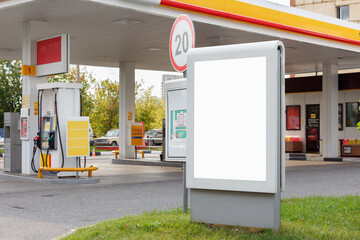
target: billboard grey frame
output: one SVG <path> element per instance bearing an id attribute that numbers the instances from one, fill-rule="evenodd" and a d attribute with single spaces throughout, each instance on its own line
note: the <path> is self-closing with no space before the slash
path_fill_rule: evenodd
<path id="1" fill-rule="evenodd" d="M 165 155 L 165 159 L 166 161 L 170 161 L 185 162 L 186 160 L 186 152 L 184 155 L 178 156 L 170 156 L 170 130 L 171 132 L 170 125 L 170 106 L 169 108 L 170 103 L 169 92 L 174 91 L 176 91 L 185 90 L 187 94 L 187 80 L 186 78 L 182 78 L 180 79 L 173 80 L 167 81 L 166 80 L 164 84 L 165 94 L 165 111 L 166 125 L 166 129 L 167 133 L 165 135 L 166 142 L 165 146 L 166 148 Z M 187 111 L 187 106 L 186 109 Z"/>
<path id="2" fill-rule="evenodd" d="M 252 227 L 271 228 L 276 230 L 280 228 L 280 192 L 285 186 L 285 168 L 284 147 L 285 117 L 284 90 L 285 60 L 284 47 L 281 41 L 271 41 L 265 42 L 233 45 L 214 47 L 191 49 L 188 55 L 188 94 L 187 98 L 188 106 L 188 133 L 189 131 L 187 150 L 187 186 L 191 192 L 191 219 L 195 221 L 220 224 L 237 225 Z M 249 58 L 266 57 L 266 118 L 263 122 L 266 122 L 266 181 L 255 181 L 220 179 L 194 178 L 194 142 L 194 118 L 195 114 L 194 105 L 194 86 L 195 76 L 194 71 L 196 62 L 218 60 Z M 220 68 L 214 71 L 221 71 Z"/>

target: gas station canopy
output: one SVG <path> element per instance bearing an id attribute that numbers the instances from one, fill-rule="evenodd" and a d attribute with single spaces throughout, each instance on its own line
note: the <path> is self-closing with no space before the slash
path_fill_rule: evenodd
<path id="1" fill-rule="evenodd" d="M 134 62 L 137 69 L 163 70 L 172 70 L 168 49 L 170 29 L 175 18 L 184 13 L 188 14 L 194 22 L 196 37 L 196 47 L 223 45 L 263 41 L 280 39 L 286 47 L 286 73 L 320 72 L 324 61 L 338 63 L 340 69 L 358 68 L 360 59 L 360 25 L 277 4 L 259 0 L 245 1 L 228 0 L 218 1 L 182 0 L 178 1 L 164 0 L 10 0 L 2 0 L 0 4 L 0 59 L 22 59 L 23 23 L 28 21 L 32 23 L 31 31 L 32 39 L 40 39 L 65 33 L 70 34 L 71 64 L 79 64 L 112 67 L 118 67 L 120 62 Z"/>

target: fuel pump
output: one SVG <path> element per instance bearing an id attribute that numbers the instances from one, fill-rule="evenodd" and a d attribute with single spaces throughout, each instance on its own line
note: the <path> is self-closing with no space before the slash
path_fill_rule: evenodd
<path id="1" fill-rule="evenodd" d="M 46 84 L 40 84 L 37 86 L 38 92 L 39 114 L 38 112 L 38 129 L 37 136 L 34 137 L 34 142 L 33 155 L 31 165 L 33 171 L 37 172 L 38 167 L 72 168 L 77 166 L 79 159 L 74 157 L 67 157 L 65 152 L 66 146 L 66 122 L 67 118 L 80 116 L 80 89 L 82 88 L 82 84 L 76 83 L 48 83 Z M 70 176 L 75 176 L 75 172 L 52 172 L 59 177 Z M 40 159 L 34 159 L 36 155 L 36 151 L 40 151 Z"/>

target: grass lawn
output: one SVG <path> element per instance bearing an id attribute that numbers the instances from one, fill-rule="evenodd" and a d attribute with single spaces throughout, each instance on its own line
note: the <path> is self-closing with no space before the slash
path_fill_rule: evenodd
<path id="1" fill-rule="evenodd" d="M 95 151 L 98 152 L 109 152 L 109 150 L 107 150 L 97 149 L 96 146 L 90 146 L 90 151 L 91 153 L 94 147 L 95 149 Z M 110 153 L 112 151 L 111 149 Z"/>
<path id="2" fill-rule="evenodd" d="M 154 151 L 161 151 L 164 149 L 162 148 L 156 147 L 154 148 L 150 148 L 150 150 L 147 146 L 146 148 L 140 149 L 138 150 L 144 150 L 145 151 L 149 150 Z"/>
<path id="3" fill-rule="evenodd" d="M 279 232 L 274 232 L 271 230 L 237 227 L 232 227 L 194 223 L 190 222 L 190 214 L 183 214 L 181 208 L 168 211 L 155 211 L 108 221 L 101 222 L 90 227 L 78 229 L 75 233 L 64 238 L 65 239 L 170 239 L 248 239 L 322 239 L 326 240 L 333 239 L 360 239 L 360 196 L 344 196 L 342 197 L 320 197 L 298 198 L 282 200 L 281 211 L 281 228 Z"/>

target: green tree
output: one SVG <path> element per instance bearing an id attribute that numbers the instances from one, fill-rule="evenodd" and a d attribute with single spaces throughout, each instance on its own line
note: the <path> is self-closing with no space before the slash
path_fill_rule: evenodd
<path id="1" fill-rule="evenodd" d="M 0 126 L 2 129 L 4 122 L 4 112 L 19 112 L 21 107 L 22 91 L 21 63 L 20 61 L 0 60 Z"/>
<path id="2" fill-rule="evenodd" d="M 136 82 L 135 89 L 135 118 L 136 122 L 145 122 L 145 131 L 152 129 L 158 128 L 162 128 L 162 119 L 165 118 L 165 102 L 163 98 L 156 97 L 153 93 L 154 86 L 149 87 L 146 89 L 142 89 L 143 81 L 142 79 L 140 82 Z"/>
<path id="3" fill-rule="evenodd" d="M 98 135 L 103 135 L 109 130 L 113 128 L 119 129 L 119 86 L 118 82 L 112 81 L 108 79 L 101 82 L 96 83 L 95 90 L 96 88 L 93 98 L 94 102 L 94 106 L 93 110 L 90 114 L 90 117 L 94 132 Z"/>
<path id="4" fill-rule="evenodd" d="M 80 74 L 79 78 L 81 83 L 83 84 L 83 88 L 81 90 L 82 112 L 82 116 L 90 116 L 93 108 L 94 106 L 94 102 L 93 97 L 91 93 L 91 89 L 94 87 L 96 80 L 92 75 L 91 73 L 87 72 L 86 68 L 83 68 Z M 48 80 L 50 82 L 64 82 L 73 83 L 77 82 L 77 72 L 75 67 L 71 67 L 69 73 L 56 75 L 53 77 L 49 77 Z M 90 122 L 92 122 L 91 120 L 90 118 Z"/>

